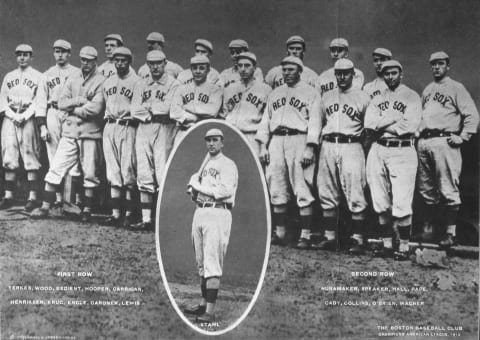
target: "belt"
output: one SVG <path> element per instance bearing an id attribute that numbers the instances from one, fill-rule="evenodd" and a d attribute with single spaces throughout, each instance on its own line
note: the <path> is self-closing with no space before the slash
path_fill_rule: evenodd
<path id="1" fill-rule="evenodd" d="M 52 102 L 48 104 L 47 105 L 47 109 L 53 108 L 58 110 L 58 106 L 57 102 Z"/>
<path id="2" fill-rule="evenodd" d="M 300 131 L 296 129 L 282 128 L 278 129 L 277 128 L 274 132 L 273 130 L 273 135 L 282 136 L 287 136 L 303 134 L 307 135 L 307 132 Z"/>
<path id="3" fill-rule="evenodd" d="M 362 140 L 360 136 L 354 136 L 338 134 L 339 135 L 328 134 L 330 135 L 325 135 L 323 136 L 323 140 L 334 143 L 358 143 Z"/>
<path id="4" fill-rule="evenodd" d="M 383 146 L 390 147 L 409 147 L 414 145 L 414 141 L 412 140 L 398 140 L 382 139 L 378 139 L 376 142 L 379 144 Z"/>
<path id="5" fill-rule="evenodd" d="M 425 138 L 425 139 L 437 137 L 447 137 L 457 133 L 452 132 L 448 132 L 437 130 L 427 130 L 429 129 L 422 131 L 420 134 L 420 138 Z"/>
<path id="6" fill-rule="evenodd" d="M 106 119 L 107 123 L 109 123 L 116 124 L 124 126 L 128 126 L 137 127 L 138 125 L 138 121 L 133 120 L 129 119 L 114 119 L 108 118 Z"/>
<path id="7" fill-rule="evenodd" d="M 172 124 L 176 122 L 167 115 L 152 115 L 151 120 L 147 122 L 144 123 L 146 124 L 157 123 L 168 124 Z"/>
<path id="8" fill-rule="evenodd" d="M 232 204 L 228 203 L 224 203 L 208 202 L 197 202 L 197 207 L 202 208 L 217 208 L 231 210 L 232 208 Z"/>

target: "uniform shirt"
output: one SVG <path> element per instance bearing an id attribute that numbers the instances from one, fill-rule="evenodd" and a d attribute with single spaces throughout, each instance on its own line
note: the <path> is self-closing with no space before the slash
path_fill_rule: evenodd
<path id="1" fill-rule="evenodd" d="M 225 203 L 234 205 L 235 201 L 236 191 L 238 183 L 238 171 L 236 165 L 232 160 L 221 153 L 219 153 L 209 159 L 201 171 L 201 173 L 194 174 L 192 177 L 194 176 L 200 179 L 200 189 L 197 198 L 197 202 L 210 202 Z"/>
<path id="2" fill-rule="evenodd" d="M 322 135 L 325 135 L 337 133 L 347 135 L 360 136 L 363 130 L 363 122 L 366 110 L 370 101 L 368 94 L 356 88 L 351 87 L 344 91 L 337 88 L 328 92 L 322 97 L 321 103 Z"/>
<path id="3" fill-rule="evenodd" d="M 265 82 L 273 89 L 283 84 L 284 84 L 283 74 L 281 64 L 273 68 L 269 71 L 265 77 Z M 315 87 L 315 83 L 318 76 L 316 72 L 309 68 L 304 66 L 303 70 L 301 74 L 301 80 L 302 80 L 313 87 Z"/>
<path id="4" fill-rule="evenodd" d="M 337 88 L 337 80 L 334 71 L 333 67 L 321 73 L 318 77 L 316 81 L 315 86 L 318 90 L 322 96 L 327 92 Z M 364 83 L 364 76 L 362 72 L 356 68 L 354 68 L 355 74 L 353 80 L 353 87 L 361 90 Z"/>
<path id="5" fill-rule="evenodd" d="M 116 119 L 131 119 L 131 102 L 133 95 L 133 90 L 136 83 L 139 79 L 137 75 L 129 71 L 126 76 L 122 78 L 117 74 L 113 75 L 105 80 L 103 87 L 103 94 L 106 108 L 105 111 L 105 118 Z"/>
<path id="6" fill-rule="evenodd" d="M 169 60 L 167 60 L 165 67 L 165 73 L 170 74 L 173 78 L 177 78 L 179 74 L 183 71 L 183 68 L 179 65 Z M 138 75 L 142 78 L 151 78 L 151 73 L 147 63 L 145 63 L 140 67 L 138 71 Z"/>
<path id="7" fill-rule="evenodd" d="M 267 111 L 263 116 L 258 128 L 257 134 L 255 139 L 264 144 L 268 143 L 272 134 L 276 129 L 283 128 L 295 129 L 307 133 L 307 143 L 318 144 L 318 140 L 320 132 L 320 97 L 317 90 L 302 81 L 300 81 L 291 88 L 285 84 L 272 91 L 268 98 L 267 105 Z"/>
<path id="8" fill-rule="evenodd" d="M 65 83 L 67 78 L 72 75 L 77 74 L 77 75 L 81 72 L 79 68 L 69 64 L 63 66 L 55 65 L 51 67 L 44 73 L 44 77 L 43 88 L 46 95 L 48 105 L 53 103 L 58 104 L 58 100 L 62 89 Z M 39 116 L 39 114 L 36 115 Z"/>
<path id="9" fill-rule="evenodd" d="M 189 127 L 194 124 L 190 123 L 185 124 L 185 119 L 195 116 L 200 119 L 214 118 L 218 116 L 220 110 L 222 105 L 222 87 L 205 81 L 205 82 L 198 86 L 194 82 L 186 84 L 180 85 L 178 89 L 175 93 L 173 99 L 170 116 L 180 124 Z"/>
<path id="10" fill-rule="evenodd" d="M 421 119 L 421 101 L 419 95 L 414 91 L 401 83 L 393 92 L 388 88 L 379 95 L 374 98 L 370 103 L 367 109 L 365 117 L 364 127 L 369 129 L 378 130 L 377 126 L 381 119 L 393 113 L 401 113 L 403 118 L 389 127 L 392 132 L 384 131 L 381 137 L 389 138 L 412 134 L 417 130 Z"/>
<path id="11" fill-rule="evenodd" d="M 103 95 L 103 84 L 106 78 L 96 69 L 85 77 L 82 72 L 71 76 L 66 81 L 59 98 L 58 105 L 59 109 L 69 113 L 62 125 L 62 137 L 94 139 L 102 139 L 102 122 L 105 103 Z M 81 106 L 76 106 L 79 97 L 87 98 L 87 102 Z"/>
<path id="12" fill-rule="evenodd" d="M 433 82 L 428 85 L 423 92 L 422 97 L 423 109 L 421 127 L 428 129 L 436 129 L 447 132 L 476 133 L 479 121 L 479 115 L 476 106 L 468 92 L 462 84 L 448 77 L 444 77 L 440 82 Z"/>
<path id="13" fill-rule="evenodd" d="M 177 78 L 178 80 L 181 84 L 185 84 L 193 82 L 193 75 L 191 69 L 186 69 L 179 73 Z M 210 70 L 207 76 L 207 81 L 211 83 L 216 84 L 220 81 L 220 76 L 219 72 L 215 69 L 214 68 L 210 68 Z"/>
<path id="14" fill-rule="evenodd" d="M 160 79 L 156 81 L 150 78 L 143 79 L 139 79 L 136 84 L 133 93 L 131 112 L 134 118 L 144 122 L 153 115 L 169 117 L 173 96 L 179 86 L 179 82 L 167 73 L 164 73 Z"/>
<path id="15" fill-rule="evenodd" d="M 6 74 L 4 78 L 0 91 L 0 112 L 11 111 L 14 113 L 22 113 L 27 120 L 33 115 L 45 115 L 46 105 L 46 95 L 43 89 L 44 76 L 38 71 L 30 66 L 22 70 L 18 68 Z M 6 113 L 7 117 L 10 114 Z"/>
<path id="16" fill-rule="evenodd" d="M 235 82 L 240 82 L 241 78 L 237 68 L 233 66 L 224 70 L 220 73 L 220 78 L 222 86 L 226 88 L 227 87 L 231 84 Z M 261 81 L 263 81 L 263 75 L 262 70 L 258 67 L 256 67 L 254 74 L 255 79 Z"/>
<path id="17" fill-rule="evenodd" d="M 363 90 L 365 92 L 373 99 L 375 96 L 379 95 L 383 91 L 388 88 L 383 78 L 381 77 L 377 77 L 377 78 L 370 82 L 364 85 Z"/>
<path id="18" fill-rule="evenodd" d="M 107 60 L 98 67 L 99 72 L 106 78 L 107 78 L 115 74 L 117 74 L 117 72 L 114 61 L 112 60 Z M 129 69 L 132 73 L 136 74 L 134 69 L 130 66 Z"/>
<path id="19" fill-rule="evenodd" d="M 266 105 L 268 96 L 272 89 L 266 84 L 255 79 L 246 85 L 242 81 L 234 83 L 224 89 L 223 114 L 228 122 L 240 129 L 243 132 L 256 132 L 263 115 Z"/>

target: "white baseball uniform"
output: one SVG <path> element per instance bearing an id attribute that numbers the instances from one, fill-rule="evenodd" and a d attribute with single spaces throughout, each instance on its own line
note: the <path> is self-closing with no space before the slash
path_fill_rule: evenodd
<path id="1" fill-rule="evenodd" d="M 284 84 L 283 72 L 282 71 L 282 66 L 278 65 L 273 68 L 269 71 L 265 77 L 265 82 L 273 89 L 283 84 Z M 316 82 L 318 75 L 315 71 L 304 65 L 301 75 L 301 80 L 313 87 L 315 87 Z"/>
<path id="2" fill-rule="evenodd" d="M 221 85 L 226 88 L 231 84 L 235 82 L 240 82 L 241 78 L 238 70 L 235 65 L 222 71 L 220 74 Z M 254 78 L 259 81 L 263 81 L 264 80 L 262 70 L 258 67 L 257 67 L 254 73 Z"/>
<path id="3" fill-rule="evenodd" d="M 377 77 L 372 81 L 364 85 L 363 90 L 365 92 L 373 99 L 376 96 L 380 95 L 383 91 L 387 89 L 387 86 L 383 78 L 384 77 Z"/>
<path id="4" fill-rule="evenodd" d="M 174 78 L 177 78 L 179 74 L 183 71 L 183 68 L 179 65 L 167 59 L 165 67 L 165 72 L 170 75 Z M 138 72 L 138 76 L 143 79 L 147 78 L 151 79 L 151 74 L 150 69 L 147 64 L 148 63 L 144 63 L 139 69 Z"/>
<path id="5" fill-rule="evenodd" d="M 316 81 L 315 86 L 322 96 L 329 91 L 333 90 L 333 89 L 337 88 L 337 81 L 335 75 L 335 71 L 333 67 L 321 73 L 318 77 Z M 364 77 L 363 72 L 356 68 L 354 68 L 355 74 L 353 80 L 353 87 L 361 90 L 364 83 Z"/>
<path id="6" fill-rule="evenodd" d="M 192 83 L 193 81 L 193 75 L 191 69 L 186 69 L 184 70 L 178 74 L 177 80 L 182 84 Z M 207 76 L 207 81 L 214 84 L 219 84 L 220 79 L 220 75 L 218 71 L 215 69 L 211 67 L 209 72 Z"/>

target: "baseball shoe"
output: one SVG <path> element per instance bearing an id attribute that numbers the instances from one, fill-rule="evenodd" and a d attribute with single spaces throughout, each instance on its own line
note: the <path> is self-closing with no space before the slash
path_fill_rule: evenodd
<path id="1" fill-rule="evenodd" d="M 63 212 L 64 214 L 63 207 L 63 202 L 59 201 L 56 201 L 50 208 L 50 213 L 52 217 L 63 217 Z"/>
<path id="2" fill-rule="evenodd" d="M 126 215 L 123 222 L 121 226 L 126 229 L 130 228 L 133 223 L 133 221 L 134 221 L 132 216 L 130 215 Z"/>
<path id="3" fill-rule="evenodd" d="M 317 249 L 320 250 L 324 250 L 335 251 L 337 246 L 337 242 L 336 239 L 330 239 L 332 240 L 325 239 L 319 243 Z"/>
<path id="4" fill-rule="evenodd" d="M 206 311 L 206 305 L 195 304 L 197 305 L 193 305 L 185 307 L 183 311 L 184 311 L 184 313 L 198 316 L 203 315 Z"/>
<path id="5" fill-rule="evenodd" d="M 302 250 L 306 250 L 310 249 L 310 240 L 305 238 L 300 238 L 297 243 L 295 247 L 298 249 Z"/>
<path id="6" fill-rule="evenodd" d="M 24 208 L 25 211 L 30 212 L 37 208 L 41 206 L 41 203 L 37 200 L 35 200 L 29 199 L 26 204 Z"/>
<path id="7" fill-rule="evenodd" d="M 90 222 L 91 218 L 91 213 L 88 211 L 82 211 L 80 215 L 81 222 L 86 223 Z"/>
<path id="8" fill-rule="evenodd" d="M 142 220 L 142 222 L 130 225 L 130 229 L 134 231 L 154 231 L 155 229 L 155 228 L 152 222 L 143 222 Z"/>
<path id="9" fill-rule="evenodd" d="M 422 233 L 418 233 L 412 236 L 411 240 L 414 242 L 425 243 L 433 243 L 434 241 L 434 234 L 431 232 L 420 232 Z"/>
<path id="10" fill-rule="evenodd" d="M 449 248 L 458 244 L 456 239 L 457 238 L 452 235 L 453 234 L 447 233 L 446 237 L 439 242 L 439 247 L 443 249 L 449 249 Z"/>
<path id="11" fill-rule="evenodd" d="M 409 260 L 409 253 L 404 251 L 395 251 L 393 255 L 394 260 L 397 261 L 404 261 Z"/>
<path id="12" fill-rule="evenodd" d="M 31 218 L 36 219 L 43 219 L 48 217 L 49 215 L 49 211 L 50 210 L 39 207 L 41 208 L 36 208 L 31 211 L 30 216 Z"/>
<path id="13" fill-rule="evenodd" d="M 101 224 L 105 226 L 118 227 L 120 227 L 121 226 L 120 219 L 113 216 L 110 216 L 103 220 Z"/>
<path id="14" fill-rule="evenodd" d="M 272 245 L 285 246 L 286 244 L 286 240 L 284 238 L 280 238 L 275 232 L 271 237 L 271 243 Z"/>
<path id="15" fill-rule="evenodd" d="M 205 312 L 204 314 L 196 317 L 196 322 L 201 323 L 209 324 L 215 322 L 215 315 L 211 314 Z"/>
<path id="16" fill-rule="evenodd" d="M 365 252 L 364 245 L 359 243 L 358 240 L 351 238 L 350 239 L 350 247 L 348 250 L 348 254 L 353 255 L 363 255 Z"/>
<path id="17" fill-rule="evenodd" d="M 325 240 L 325 237 L 322 235 L 316 234 L 312 234 L 310 238 L 310 249 L 317 250 L 319 249 L 319 246 L 321 242 Z"/>
<path id="18" fill-rule="evenodd" d="M 8 209 L 9 208 L 13 206 L 13 200 L 10 198 L 2 198 L 0 201 L 0 210 Z"/>

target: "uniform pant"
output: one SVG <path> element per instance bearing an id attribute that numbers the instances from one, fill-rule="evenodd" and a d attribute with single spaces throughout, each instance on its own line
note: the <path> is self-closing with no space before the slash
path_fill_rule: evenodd
<path id="1" fill-rule="evenodd" d="M 373 206 L 375 211 L 380 214 L 391 210 L 393 217 L 399 218 L 406 217 L 412 214 L 412 204 L 418 163 L 416 150 L 413 146 L 405 147 L 389 147 L 383 146 L 377 143 L 373 143 L 367 158 L 366 174 L 371 193 Z"/>
<path id="2" fill-rule="evenodd" d="M 419 192 L 426 204 L 433 205 L 441 203 L 447 205 L 457 205 L 461 204 L 459 189 L 459 184 L 462 165 L 462 160 L 460 147 L 453 147 L 448 144 L 447 137 L 433 137 L 435 138 L 420 139 L 417 147 L 419 165 L 417 179 L 417 187 Z"/>
<path id="3" fill-rule="evenodd" d="M 46 125 L 50 136 L 50 140 L 46 144 L 48 158 L 50 163 L 52 163 L 54 155 L 57 149 L 59 141 L 61 137 L 62 125 L 64 118 L 65 113 L 61 111 L 54 108 L 50 108 L 47 113 L 46 120 Z"/>
<path id="4" fill-rule="evenodd" d="M 7 170 L 13 171 L 19 168 L 20 158 L 22 159 L 25 171 L 34 171 L 39 170 L 41 166 L 40 159 L 40 146 L 39 133 L 34 119 L 32 118 L 26 121 L 20 126 L 16 126 L 10 118 L 4 118 L 1 130 L 1 149 L 2 153 L 3 167 Z"/>
<path id="5" fill-rule="evenodd" d="M 207 278 L 212 277 L 221 277 L 223 272 L 223 262 L 228 246 L 231 228 L 232 218 L 230 210 L 219 208 L 197 208 L 195 211 L 192 224 L 192 239 L 199 276 Z"/>

